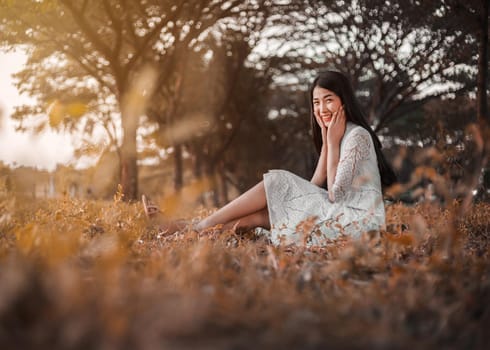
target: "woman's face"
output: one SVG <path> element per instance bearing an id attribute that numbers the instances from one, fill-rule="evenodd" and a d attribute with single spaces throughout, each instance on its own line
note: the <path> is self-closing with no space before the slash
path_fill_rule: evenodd
<path id="1" fill-rule="evenodd" d="M 321 128 L 321 123 L 328 128 L 333 116 L 334 112 L 338 111 L 342 104 L 340 97 L 330 90 L 317 86 L 313 89 L 313 100 L 312 98 L 314 115 L 318 124 Z"/>

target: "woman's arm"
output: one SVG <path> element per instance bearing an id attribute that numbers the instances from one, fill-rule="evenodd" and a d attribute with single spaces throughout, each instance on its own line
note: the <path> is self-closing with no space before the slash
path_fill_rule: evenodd
<path id="1" fill-rule="evenodd" d="M 334 184 L 336 179 L 338 166 L 340 157 L 340 143 L 345 133 L 346 125 L 346 119 L 343 107 L 342 107 L 336 112 L 335 112 L 327 130 L 327 146 L 329 151 L 327 157 L 327 181 L 329 192 L 329 198 L 331 202 L 335 202 L 335 197 L 333 192 Z"/>
<path id="2" fill-rule="evenodd" d="M 370 151 L 372 147 L 371 135 L 362 127 L 357 127 L 349 133 L 343 145 L 342 156 L 337 162 L 335 170 L 336 170 L 332 185 L 329 184 L 329 199 L 333 202 L 337 202 L 343 199 L 348 192 L 353 190 L 353 182 L 361 162 L 369 157 Z"/>
<path id="3" fill-rule="evenodd" d="M 323 121 L 317 117 L 317 122 L 321 129 L 322 141 L 322 146 L 316 168 L 312 178 L 310 182 L 320 187 L 324 187 L 327 179 L 327 163 L 328 147 L 327 136 L 328 130 Z"/>
<path id="4" fill-rule="evenodd" d="M 327 182 L 328 189 L 332 189 L 339 161 L 340 153 L 340 142 L 345 132 L 346 118 L 342 107 L 334 113 L 328 128 L 324 125 L 322 120 L 319 123 L 322 134 L 322 146 L 319 159 L 313 176 L 311 182 L 321 187 Z M 333 202 L 333 196 L 328 198 Z"/>
<path id="5" fill-rule="evenodd" d="M 335 201 L 333 190 L 339 162 L 340 156 L 340 140 L 338 143 L 334 143 L 329 146 L 330 151 L 327 158 L 327 181 L 329 192 L 329 198 L 331 202 Z"/>

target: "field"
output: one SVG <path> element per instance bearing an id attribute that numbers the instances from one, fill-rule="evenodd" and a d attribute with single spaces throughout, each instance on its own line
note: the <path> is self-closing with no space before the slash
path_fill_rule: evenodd
<path id="1" fill-rule="evenodd" d="M 360 348 L 403 349 L 443 348 L 480 349 L 488 347 L 490 340 L 490 204 L 476 204 L 462 216 L 458 202 L 444 207 L 434 203 L 423 203 L 410 207 L 394 203 L 387 208 L 387 231 L 365 233 L 360 240 L 341 239 L 324 248 L 274 247 L 249 233 L 241 235 L 216 229 L 201 235 L 191 231 L 164 237 L 146 221 L 140 205 L 119 201 L 92 201 L 64 198 L 49 200 L 0 196 L 0 348 L 5 349 L 37 348 L 62 349 L 281 349 Z M 198 218 L 204 211 L 195 211 L 187 216 Z"/>

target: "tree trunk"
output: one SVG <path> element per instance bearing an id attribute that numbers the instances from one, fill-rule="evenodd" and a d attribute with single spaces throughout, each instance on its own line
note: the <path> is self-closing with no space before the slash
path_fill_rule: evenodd
<path id="1" fill-rule="evenodd" d="M 220 166 L 220 171 L 219 175 L 221 184 L 221 196 L 222 200 L 220 204 L 220 206 L 225 204 L 229 201 L 228 190 L 228 185 L 226 176 L 225 172 L 226 170 L 224 166 Z"/>
<path id="2" fill-rule="evenodd" d="M 202 175 L 203 157 L 202 145 L 198 142 L 194 142 L 193 146 L 194 148 L 194 162 L 193 167 L 194 173 L 194 177 L 198 180 L 202 179 Z"/>
<path id="3" fill-rule="evenodd" d="M 481 0 L 480 32 L 478 54 L 478 66 L 477 89 L 477 119 L 481 130 L 488 132 L 490 125 L 490 117 L 488 114 L 487 96 L 488 68 L 489 53 L 488 55 L 488 27 L 489 5 L 488 0 Z M 482 186 L 484 190 L 490 188 L 490 177 L 488 173 L 490 170 L 486 166 L 485 158 L 489 155 L 482 154 L 483 182 Z M 483 153 L 487 153 L 490 148 L 488 144 L 490 142 L 487 138 Z M 485 200 L 488 200 L 488 193 L 484 192 L 483 196 Z"/>
<path id="4" fill-rule="evenodd" d="M 183 145 L 179 144 L 174 146 L 174 164 L 175 168 L 174 179 L 174 188 L 176 192 L 180 191 L 182 189 L 183 185 L 183 169 L 182 150 L 182 146 Z"/>
<path id="5" fill-rule="evenodd" d="M 488 25 L 489 5 L 488 0 L 481 0 L 481 6 L 480 33 L 478 53 L 478 67 L 477 90 L 477 119 L 481 127 L 490 125 L 489 121 L 487 101 L 487 89 L 488 67 Z"/>
<path id="6" fill-rule="evenodd" d="M 212 200 L 213 204 L 216 208 L 220 206 L 219 191 L 219 185 L 217 180 L 216 171 L 216 167 L 213 163 L 207 162 L 205 169 L 206 169 L 206 174 L 207 178 L 210 182 L 210 187 L 212 194 Z"/>
<path id="7" fill-rule="evenodd" d="M 120 152 L 121 168 L 121 182 L 122 190 L 124 195 L 123 200 L 128 201 L 137 200 L 138 194 L 138 176 L 137 159 L 136 136 L 137 124 L 132 121 L 128 121 L 129 118 L 123 114 L 122 118 L 123 138 Z"/>
<path id="8" fill-rule="evenodd" d="M 221 207 L 220 206 L 220 196 L 219 185 L 217 180 L 217 176 L 215 171 L 214 170 L 212 174 L 210 174 L 212 193 L 213 195 L 213 205 L 217 208 Z"/>
<path id="9" fill-rule="evenodd" d="M 202 145 L 199 141 L 195 140 L 191 143 L 192 145 L 194 157 L 193 162 L 193 174 L 195 179 L 199 181 L 202 180 L 203 176 L 203 156 Z M 198 200 L 201 205 L 205 206 L 205 197 L 203 192 L 199 196 Z"/>

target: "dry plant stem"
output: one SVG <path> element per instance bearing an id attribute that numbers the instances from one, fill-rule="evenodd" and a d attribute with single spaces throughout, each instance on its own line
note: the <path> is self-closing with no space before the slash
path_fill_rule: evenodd
<path id="1" fill-rule="evenodd" d="M 203 220 L 197 225 L 197 229 L 203 229 L 217 225 L 222 224 L 228 227 L 234 227 L 238 223 L 237 227 L 244 228 L 256 227 L 258 226 L 267 228 L 270 227 L 269 219 L 267 211 L 265 189 L 263 180 L 256 185 Z"/>

